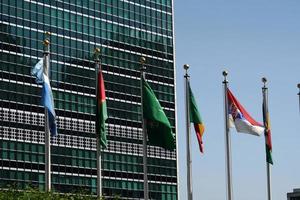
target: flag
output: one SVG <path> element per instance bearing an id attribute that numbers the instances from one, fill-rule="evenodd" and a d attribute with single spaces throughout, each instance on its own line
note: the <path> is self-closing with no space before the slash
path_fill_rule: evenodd
<path id="1" fill-rule="evenodd" d="M 201 154 L 202 153 L 204 152 L 203 142 L 202 137 L 204 133 L 204 130 L 205 128 L 200 115 L 199 112 L 194 96 L 192 91 L 190 85 L 188 85 L 189 87 L 189 104 L 190 122 L 192 122 L 194 124 L 194 128 L 196 133 L 197 138 Z"/>
<path id="2" fill-rule="evenodd" d="M 99 141 L 102 147 L 106 148 L 107 146 L 107 138 L 106 134 L 105 121 L 106 121 L 108 117 L 107 112 L 106 98 L 104 82 L 102 72 L 103 71 L 99 70 L 97 75 L 98 77 L 97 89 L 98 89 L 97 93 L 96 102 L 96 129 L 99 139 Z"/>
<path id="3" fill-rule="evenodd" d="M 142 81 L 143 93 L 142 91 L 143 105 L 143 115 L 150 145 L 159 146 L 169 150 L 171 150 L 175 149 L 175 141 L 170 122 L 169 121 L 162 108 L 153 91 L 149 85 L 143 77 Z"/>
<path id="4" fill-rule="evenodd" d="M 231 123 L 230 122 L 231 127 L 235 127 L 237 131 L 237 132 L 241 132 L 250 134 L 258 136 L 260 136 L 264 131 L 263 125 L 253 119 L 250 115 L 234 96 L 229 89 L 227 89 L 228 105 L 229 120 Z"/>
<path id="5" fill-rule="evenodd" d="M 41 58 L 36 65 L 32 68 L 31 73 L 34 77 L 35 75 L 36 80 L 35 80 L 37 84 L 43 84 L 44 80 L 43 82 L 43 58 Z"/>
<path id="6" fill-rule="evenodd" d="M 31 73 L 36 79 L 36 83 L 42 85 L 42 98 L 41 103 L 48 111 L 48 119 L 49 129 L 52 137 L 57 135 L 57 127 L 56 122 L 55 120 L 56 116 L 54 108 L 54 104 L 52 90 L 50 84 L 49 77 L 44 73 L 43 64 L 43 59 L 44 58 L 40 59 L 38 63 L 32 68 Z"/>
<path id="7" fill-rule="evenodd" d="M 264 94 L 263 109 L 263 118 L 265 130 L 264 131 L 266 147 L 266 162 L 273 164 L 272 153 L 272 146 L 271 137 L 270 122 L 268 108 L 267 101 L 265 96 Z"/>

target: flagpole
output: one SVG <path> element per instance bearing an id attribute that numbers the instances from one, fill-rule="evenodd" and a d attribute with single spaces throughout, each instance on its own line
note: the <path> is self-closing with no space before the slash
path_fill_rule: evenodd
<path id="1" fill-rule="evenodd" d="M 233 198 L 232 179 L 231 154 L 231 140 L 229 128 L 229 122 L 228 115 L 229 117 L 228 110 L 228 95 L 227 97 L 228 82 L 227 77 L 228 73 L 227 71 L 223 71 L 224 81 L 223 80 L 224 90 L 224 105 L 225 123 L 225 143 L 226 161 L 226 165 L 227 183 L 227 200 L 232 200 Z"/>
<path id="2" fill-rule="evenodd" d="M 267 188 L 268 200 L 271 200 L 272 199 L 271 192 L 271 170 L 270 165 L 267 161 L 266 163 L 267 178 Z"/>
<path id="3" fill-rule="evenodd" d="M 44 111 L 45 117 L 45 125 L 44 129 L 45 133 L 45 190 L 46 192 L 50 192 L 51 190 L 51 158 L 50 139 L 49 121 L 48 118 L 49 118 L 48 114 L 48 110 L 46 107 Z M 50 34 L 49 32 L 46 32 L 46 38 L 43 43 L 44 45 L 44 53 L 43 51 L 44 56 L 43 67 L 43 72 L 46 76 L 50 77 L 48 76 L 50 69 L 49 63 L 50 61 L 49 55 L 50 53 L 50 42 L 48 36 L 49 38 Z"/>
<path id="4" fill-rule="evenodd" d="M 102 170 L 101 163 L 101 152 L 100 137 L 99 133 L 96 131 L 98 130 L 96 127 L 95 132 L 96 136 L 97 160 L 97 197 L 100 198 L 101 198 L 102 194 L 102 179 L 101 168 Z M 96 106 L 98 106 L 98 97 L 99 93 L 98 82 L 98 75 L 100 68 L 100 60 L 99 58 L 100 50 L 99 48 L 95 48 L 94 53 L 95 68 L 96 76 L 96 82 L 95 86 L 96 94 Z M 96 116 L 97 118 L 97 114 L 96 113 Z M 99 119 L 96 119 L 96 120 L 97 121 Z M 97 111 L 95 112 L 97 113 Z M 96 123 L 97 125 L 97 122 Z"/>
<path id="5" fill-rule="evenodd" d="M 141 105 L 142 123 L 143 135 L 143 162 L 144 180 L 144 200 L 148 200 L 149 196 L 148 188 L 147 163 L 147 132 L 144 118 L 143 107 L 143 85 L 142 80 L 145 79 L 145 72 L 146 68 L 144 65 L 146 61 L 145 57 L 141 57 L 140 59 L 141 67 Z"/>
<path id="6" fill-rule="evenodd" d="M 190 111 L 189 106 L 190 108 L 189 95 L 189 79 L 190 77 L 188 73 L 189 65 L 185 63 L 184 68 L 186 71 L 185 76 L 184 74 L 185 81 L 185 85 L 186 103 L 186 151 L 187 157 L 186 155 L 187 161 L 187 192 L 188 200 L 192 200 L 193 199 L 192 180 L 192 162 L 191 157 L 190 138 Z"/>
<path id="7" fill-rule="evenodd" d="M 267 179 L 267 194 L 268 200 L 271 200 L 272 199 L 271 192 L 271 172 L 270 163 L 268 162 L 266 162 Z M 268 88 L 266 86 L 267 80 L 264 76 L 262 79 L 263 84 L 264 84 L 262 88 L 263 98 L 263 103 L 266 107 L 267 106 L 268 100 Z M 266 139 L 267 141 L 267 138 L 265 138 Z M 266 135 L 264 136 L 266 137 Z"/>
<path id="8" fill-rule="evenodd" d="M 299 98 L 299 114 L 300 112 L 300 83 L 298 83 L 297 86 L 299 90 L 298 94 Z"/>

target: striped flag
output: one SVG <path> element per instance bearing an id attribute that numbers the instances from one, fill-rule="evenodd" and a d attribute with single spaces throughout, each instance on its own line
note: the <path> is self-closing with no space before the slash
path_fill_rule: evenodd
<path id="1" fill-rule="evenodd" d="M 190 118 L 190 122 L 194 124 L 194 128 L 196 133 L 197 138 L 201 154 L 202 153 L 204 152 L 204 150 L 202 136 L 203 136 L 205 128 L 200 115 L 195 99 L 193 93 L 191 89 L 190 84 L 188 84 L 189 88 L 189 106 Z"/>
<path id="2" fill-rule="evenodd" d="M 98 134 L 100 144 L 105 148 L 107 147 L 107 139 L 105 123 L 108 117 L 107 112 L 106 98 L 105 89 L 104 83 L 103 76 L 101 69 L 100 69 L 97 74 L 98 78 L 97 89 L 98 89 L 97 93 L 96 102 L 96 130 Z"/>
<path id="3" fill-rule="evenodd" d="M 264 97 L 262 109 L 263 111 L 263 119 L 265 128 L 264 133 L 265 137 L 266 153 L 266 162 L 272 164 L 273 164 L 272 153 L 272 143 L 271 138 L 270 121 L 268 107 L 267 101 L 265 93 L 267 91 L 264 91 L 263 99 Z"/>
<path id="4" fill-rule="evenodd" d="M 234 96 L 228 88 L 227 90 L 228 102 L 228 106 L 229 112 L 228 110 L 229 115 L 229 119 L 231 127 L 235 127 L 237 131 L 238 132 L 247 133 L 253 135 L 260 136 L 264 131 L 263 125 L 258 122 L 251 117 L 250 115 L 240 103 Z"/>
<path id="5" fill-rule="evenodd" d="M 38 84 L 42 84 L 42 99 L 41 104 L 48 109 L 48 113 L 49 129 L 52 137 L 57 135 L 57 127 L 56 122 L 55 120 L 56 116 L 54 108 L 54 104 L 52 90 L 50 84 L 49 77 L 44 72 L 43 66 L 44 62 L 42 57 L 37 64 L 32 68 L 31 73 L 36 79 L 36 83 Z"/>

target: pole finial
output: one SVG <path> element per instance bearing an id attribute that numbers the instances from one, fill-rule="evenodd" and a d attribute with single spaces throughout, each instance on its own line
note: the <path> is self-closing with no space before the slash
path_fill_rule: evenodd
<path id="1" fill-rule="evenodd" d="M 224 70 L 222 73 L 223 77 L 224 75 L 224 79 L 223 83 L 228 83 L 227 79 L 228 71 Z"/>
<path id="2" fill-rule="evenodd" d="M 146 58 L 142 56 L 141 58 L 140 56 L 140 62 L 143 66 L 146 62 Z"/>
<path id="3" fill-rule="evenodd" d="M 142 56 L 143 57 L 140 57 L 141 70 L 142 72 L 146 70 L 145 64 L 146 62 L 146 58 Z"/>
<path id="4" fill-rule="evenodd" d="M 185 65 L 183 66 L 185 70 L 187 70 L 191 67 L 187 64 L 183 64 Z"/>
<path id="5" fill-rule="evenodd" d="M 95 61 L 99 61 L 99 56 L 101 51 L 100 48 L 96 47 L 94 50 L 94 57 Z"/>
<path id="6" fill-rule="evenodd" d="M 266 83 L 267 82 L 267 78 L 265 77 L 263 77 L 262 80 L 263 83 Z"/>
<path id="7" fill-rule="evenodd" d="M 48 39 L 45 39 L 43 42 L 44 45 L 47 46 L 51 43 L 50 42 Z"/>
<path id="8" fill-rule="evenodd" d="M 264 89 L 266 87 L 267 79 L 268 78 L 264 77 L 263 76 L 262 81 L 264 85 Z"/>
<path id="9" fill-rule="evenodd" d="M 48 31 L 46 31 L 45 34 L 45 38 L 43 42 L 45 46 L 48 46 L 50 43 L 50 39 L 49 39 L 51 35 L 52 34 Z"/>
<path id="10" fill-rule="evenodd" d="M 43 40 L 44 50 L 45 52 L 49 52 L 50 38 L 51 33 L 47 31 L 46 33 L 45 31 L 45 39 Z"/>
<path id="11" fill-rule="evenodd" d="M 189 78 L 188 71 L 189 67 L 190 68 L 189 64 L 184 64 L 183 68 L 186 70 L 186 73 L 184 77 L 187 78 Z"/>
<path id="12" fill-rule="evenodd" d="M 98 53 L 99 55 L 100 51 L 100 47 L 99 49 L 98 47 L 94 49 L 94 53 Z"/>

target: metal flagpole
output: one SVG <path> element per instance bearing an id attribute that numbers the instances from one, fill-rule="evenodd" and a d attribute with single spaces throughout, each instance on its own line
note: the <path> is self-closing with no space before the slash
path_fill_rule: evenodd
<path id="1" fill-rule="evenodd" d="M 189 79 L 190 77 L 188 73 L 189 65 L 185 63 L 184 68 L 186 71 L 186 73 L 184 77 L 185 79 L 185 84 L 186 102 L 186 140 L 187 162 L 187 192 L 188 200 L 192 200 L 193 199 L 192 188 L 192 162 L 191 157 L 190 138 L 190 111 L 189 106 L 190 108 L 189 95 Z"/>
<path id="2" fill-rule="evenodd" d="M 270 163 L 268 162 L 266 162 L 267 179 L 267 190 L 268 200 L 271 200 L 272 199 L 271 192 L 271 172 Z M 268 104 L 268 88 L 266 86 L 267 79 L 264 76 L 262 79 L 263 84 L 264 84 L 262 89 L 263 97 L 263 103 L 266 107 L 268 106 L 267 102 Z"/>
<path id="3" fill-rule="evenodd" d="M 267 186 L 268 200 L 271 200 L 272 199 L 271 192 L 271 170 L 270 165 L 267 161 L 266 163 L 267 177 Z"/>
<path id="4" fill-rule="evenodd" d="M 231 140 L 229 128 L 229 124 L 228 103 L 228 95 L 227 97 L 228 82 L 227 77 L 228 73 L 227 71 L 223 71 L 224 81 L 223 80 L 224 90 L 224 104 L 225 122 L 225 143 L 226 161 L 226 165 L 227 183 L 227 200 L 232 200 L 233 198 L 232 179 L 231 157 Z"/>
<path id="5" fill-rule="evenodd" d="M 299 114 L 300 112 L 300 83 L 298 83 L 297 86 L 299 90 L 298 97 L 299 95 Z"/>
<path id="6" fill-rule="evenodd" d="M 146 61 L 145 57 L 141 57 L 140 59 L 141 67 L 141 105 L 142 120 L 143 138 L 143 162 L 144 180 L 144 200 L 148 200 L 148 194 L 149 196 L 148 188 L 147 163 L 147 132 L 144 118 L 143 109 L 143 84 L 142 79 L 145 79 L 145 72 L 146 68 L 144 65 Z"/>
<path id="7" fill-rule="evenodd" d="M 97 197 L 101 197 L 102 195 L 102 181 L 101 176 L 102 178 L 101 169 L 102 169 L 101 164 L 101 152 L 100 137 L 99 133 L 97 131 L 98 129 L 96 128 L 95 132 L 96 136 L 97 154 Z M 94 53 L 95 68 L 96 76 L 96 83 L 95 87 L 96 93 L 96 108 L 98 105 L 98 97 L 99 93 L 98 88 L 98 74 L 101 66 L 100 65 L 100 60 L 99 58 L 100 50 L 99 48 L 95 48 Z M 100 119 L 96 119 L 96 127 L 97 125 L 97 120 L 99 120 Z M 96 113 L 96 116 L 97 118 L 97 114 Z M 97 111 L 95 112 L 97 113 Z"/>
<path id="8" fill-rule="evenodd" d="M 51 158 L 50 139 L 50 134 L 48 117 L 48 110 L 46 107 L 44 112 L 45 114 L 45 159 L 45 190 L 46 192 L 50 192 L 51 190 Z M 44 45 L 44 51 L 43 71 L 45 75 L 49 77 L 48 75 L 50 70 L 49 64 L 50 62 L 49 53 L 50 55 L 50 42 L 48 38 L 50 36 L 50 32 L 46 32 L 46 38 L 43 43 Z"/>

